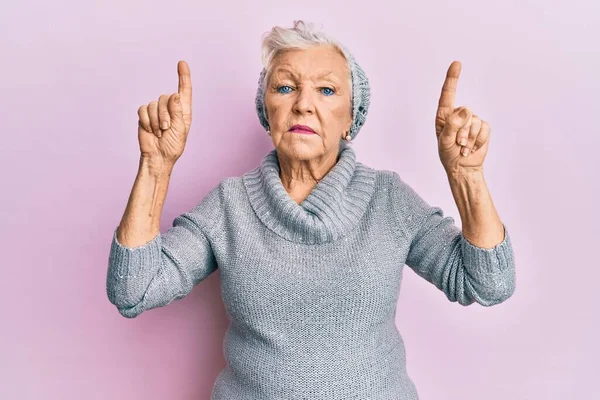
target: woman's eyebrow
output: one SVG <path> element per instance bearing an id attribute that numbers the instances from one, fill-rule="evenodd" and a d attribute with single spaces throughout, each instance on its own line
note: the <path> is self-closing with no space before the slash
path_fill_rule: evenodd
<path id="1" fill-rule="evenodd" d="M 329 71 L 328 71 L 321 75 L 316 78 L 320 79 L 323 78 L 334 73 L 335 72 L 331 70 Z"/>
<path id="2" fill-rule="evenodd" d="M 339 80 L 334 73 L 334 71 L 330 70 L 316 77 L 315 80 L 329 80 L 333 82 L 339 82 Z M 287 68 L 283 67 L 278 67 L 274 72 L 274 74 L 278 74 L 289 75 L 293 77 L 295 79 L 299 78 L 299 75 L 291 70 Z"/>
<path id="3" fill-rule="evenodd" d="M 295 78 L 296 78 L 299 76 L 291 70 L 285 67 L 277 67 L 273 72 L 273 74 L 284 74 L 289 75 Z"/>
<path id="4" fill-rule="evenodd" d="M 337 75 L 334 74 L 334 71 L 329 71 L 317 77 L 317 80 L 328 80 L 335 83 L 339 83 L 339 78 L 338 80 Z"/>

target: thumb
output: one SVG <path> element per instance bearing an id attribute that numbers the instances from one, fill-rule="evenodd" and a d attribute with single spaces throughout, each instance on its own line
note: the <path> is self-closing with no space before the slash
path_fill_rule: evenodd
<path id="1" fill-rule="evenodd" d="M 472 112 L 466 107 L 458 109 L 450 115 L 442 133 L 442 135 L 455 137 L 458 131 L 468 125 L 472 116 Z"/>
<path id="2" fill-rule="evenodd" d="M 171 126 L 175 129 L 181 132 L 185 132 L 185 125 L 183 117 L 183 110 L 179 93 L 175 93 L 170 96 L 168 101 L 167 108 L 170 115 L 171 122 Z"/>

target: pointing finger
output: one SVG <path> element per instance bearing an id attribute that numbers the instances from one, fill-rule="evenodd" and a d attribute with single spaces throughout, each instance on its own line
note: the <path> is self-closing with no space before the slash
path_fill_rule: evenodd
<path id="1" fill-rule="evenodd" d="M 441 94 L 439 99 L 438 108 L 448 108 L 453 110 L 454 106 L 455 97 L 458 80 L 462 67 L 460 61 L 454 61 L 449 67 L 446 76 L 442 89 Z"/>
<path id="2" fill-rule="evenodd" d="M 192 88 L 191 75 L 189 67 L 187 63 L 183 60 L 178 62 L 178 75 L 179 77 L 178 92 L 181 96 L 182 103 L 187 103 L 191 104 L 192 98 Z"/>
<path id="3" fill-rule="evenodd" d="M 178 89 L 182 110 L 183 119 L 187 129 L 190 127 L 192 119 L 192 87 L 190 70 L 187 62 L 181 60 L 178 64 L 179 85 Z"/>

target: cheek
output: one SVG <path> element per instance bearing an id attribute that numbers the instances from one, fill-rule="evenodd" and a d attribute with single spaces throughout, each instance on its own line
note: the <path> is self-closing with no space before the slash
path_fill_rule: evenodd
<path id="1" fill-rule="evenodd" d="M 337 105 L 331 109 L 331 114 L 333 118 L 334 116 L 335 121 L 341 125 L 346 125 L 351 119 L 351 109 L 349 104 L 344 104 Z"/>
<path id="2" fill-rule="evenodd" d="M 271 98 L 270 99 L 266 98 L 265 101 L 265 106 L 267 114 L 272 118 L 276 119 L 282 115 L 286 113 L 286 106 L 285 102 L 277 99 Z"/>

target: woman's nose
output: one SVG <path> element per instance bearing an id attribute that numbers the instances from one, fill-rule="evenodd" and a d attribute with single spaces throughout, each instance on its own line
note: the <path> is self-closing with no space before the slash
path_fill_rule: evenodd
<path id="1" fill-rule="evenodd" d="M 312 113 L 314 110 L 314 100 L 312 97 L 312 92 L 308 89 L 299 89 L 297 92 L 297 96 L 296 101 L 294 104 L 294 112 L 301 113 L 299 114 Z"/>

